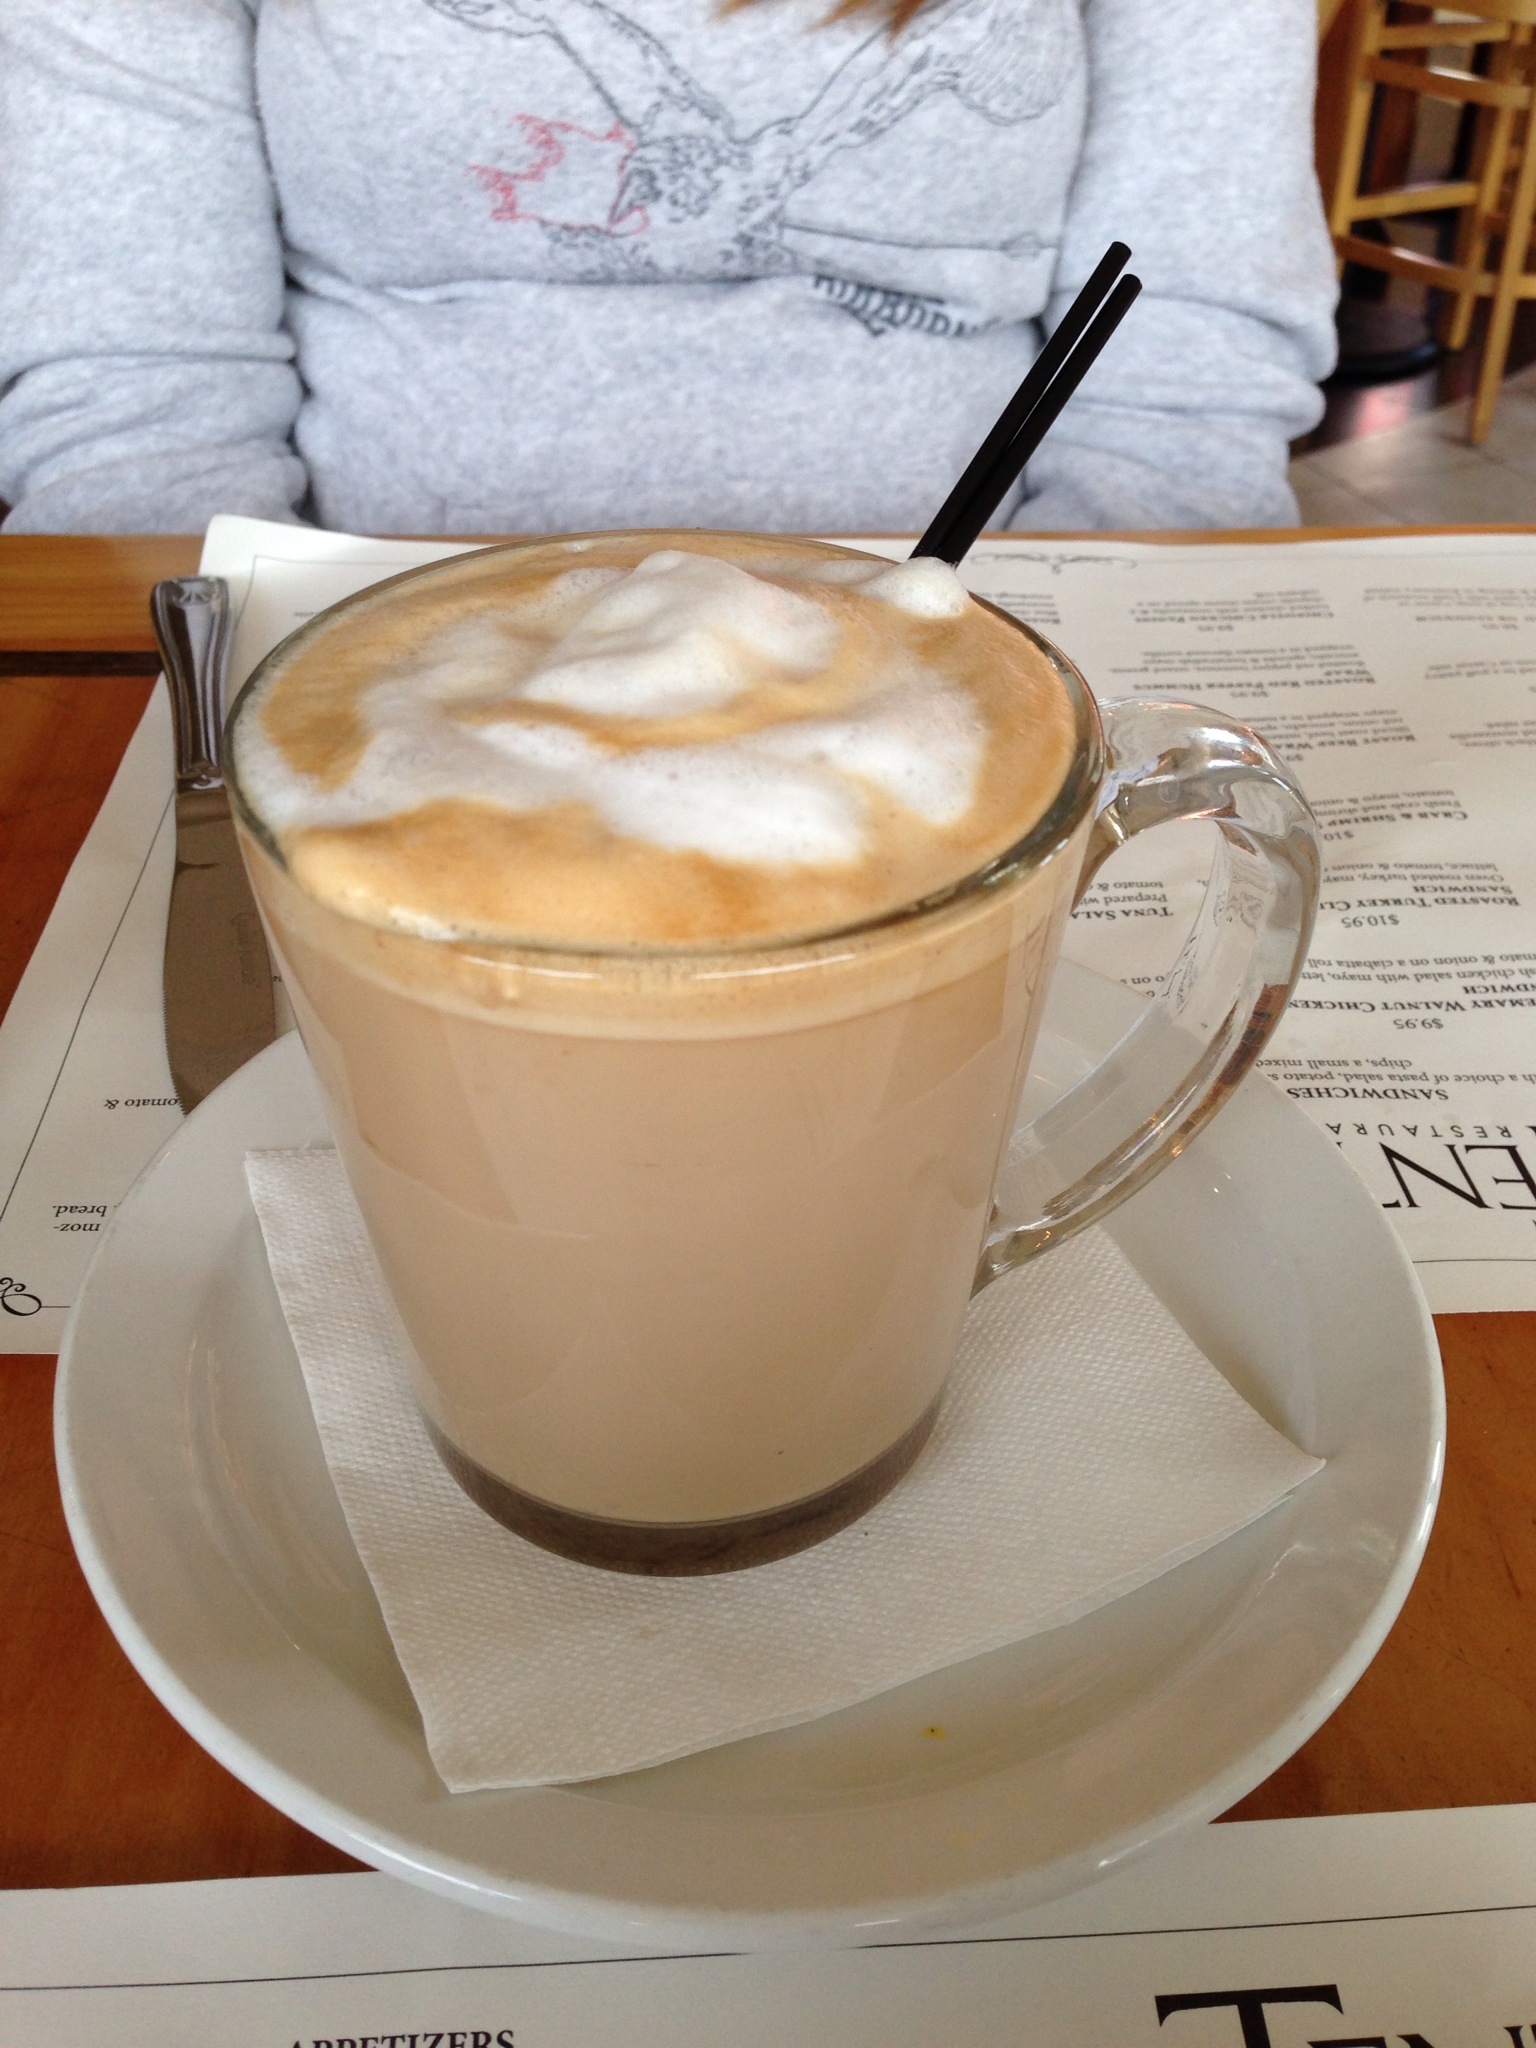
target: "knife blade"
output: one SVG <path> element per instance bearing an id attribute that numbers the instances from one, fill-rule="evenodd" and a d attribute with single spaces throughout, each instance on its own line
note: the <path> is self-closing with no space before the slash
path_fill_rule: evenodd
<path id="1" fill-rule="evenodd" d="M 224 1079 L 275 1038 L 277 1027 L 271 964 L 259 917 L 242 864 L 220 765 L 224 688 L 230 633 L 228 589 L 219 577 L 190 577 L 158 583 L 152 594 L 151 613 L 172 701 L 176 744 L 176 860 L 167 927 L 163 976 L 166 1043 L 173 1083 L 184 1111 L 189 1110 Z"/>

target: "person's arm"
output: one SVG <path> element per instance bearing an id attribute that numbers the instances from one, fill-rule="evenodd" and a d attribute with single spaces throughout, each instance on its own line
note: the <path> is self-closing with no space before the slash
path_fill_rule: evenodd
<path id="1" fill-rule="evenodd" d="M 253 9 L 241 0 L 0 0 L 0 499 L 12 505 L 7 531 L 197 531 L 219 510 L 291 520 L 307 481 L 288 440 L 301 392 L 282 325 L 284 271 L 271 183 L 254 106 Z"/>
<path id="2" fill-rule="evenodd" d="M 1287 442 L 1314 424 L 1322 406 L 1315 384 L 1333 365 L 1334 268 L 1311 163 L 1311 120 L 1316 34 L 1314 0 L 1084 0 L 1090 67 L 1089 130 L 1070 205 L 1048 326 L 1053 326 L 1111 240 L 1128 242 L 1145 291 L 1030 465 L 1013 526 L 1036 528 L 1260 527 L 1295 523 L 1297 509 L 1286 480 Z"/>

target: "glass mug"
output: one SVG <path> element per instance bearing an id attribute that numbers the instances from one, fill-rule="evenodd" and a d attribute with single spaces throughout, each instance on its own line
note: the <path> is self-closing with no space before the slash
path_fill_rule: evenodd
<path id="1" fill-rule="evenodd" d="M 476 554 L 407 573 L 319 615 L 266 658 L 231 711 L 224 761 L 242 845 L 342 1159 L 411 1348 L 419 1404 L 444 1463 L 481 1507 L 534 1543 L 592 1565 L 645 1573 L 704 1573 L 764 1562 L 820 1541 L 870 1508 L 913 1462 L 932 1428 L 972 1292 L 1103 1215 L 1175 1157 L 1252 1066 L 1276 1025 L 1302 966 L 1319 890 L 1318 838 L 1303 795 L 1266 747 L 1247 729 L 1190 705 L 1127 699 L 1098 706 L 1070 661 L 1020 622 L 1059 676 L 1075 726 L 1075 750 L 1055 797 L 1021 841 L 937 896 L 804 941 L 659 949 L 448 941 L 356 921 L 301 890 L 241 781 L 241 724 L 265 679 L 316 634 L 344 628 L 350 607 L 452 575 Z M 1218 847 L 1200 914 L 1163 991 L 1104 1061 L 1039 1117 L 1014 1127 L 1022 1083 L 1070 910 L 1107 855 L 1152 824 L 1214 820 Z M 848 551 L 774 538 L 773 548 L 836 556 Z"/>

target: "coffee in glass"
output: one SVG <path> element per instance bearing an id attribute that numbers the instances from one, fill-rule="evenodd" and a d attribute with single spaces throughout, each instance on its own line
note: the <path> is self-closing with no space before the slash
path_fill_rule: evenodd
<path id="1" fill-rule="evenodd" d="M 783 538 L 683 533 L 584 536 L 487 550 L 391 580 L 322 615 L 269 656 L 236 706 L 226 753 L 245 849 L 345 1165 L 415 1358 L 419 1401 L 445 1462 L 480 1503 L 530 1539 L 591 1563 L 652 1572 L 719 1570 L 783 1555 L 848 1523 L 897 1480 L 931 1429 L 972 1287 L 1109 1205 L 1205 1116 L 1255 1054 L 1299 966 L 1316 876 L 1304 805 L 1252 736 L 1199 715 L 1136 705 L 1121 716 L 1128 735 L 1181 733 L 1199 762 L 1107 771 L 1098 715 L 1070 664 L 931 560 L 904 565 Z M 1180 1052 L 1149 1103 L 1135 1078 L 1159 1062 L 1123 1054 L 1039 1137 L 1010 1134 L 1062 929 L 1086 869 L 1128 831 L 1161 773 L 1155 816 L 1205 814 L 1225 773 L 1225 905 L 1211 905 L 1160 1024 Z M 992 1213 L 1005 1148 L 1016 1208 L 1012 1219 Z"/>

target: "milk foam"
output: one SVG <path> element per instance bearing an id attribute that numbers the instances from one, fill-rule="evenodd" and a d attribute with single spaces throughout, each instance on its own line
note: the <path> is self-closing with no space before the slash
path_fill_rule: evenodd
<path id="1" fill-rule="evenodd" d="M 819 605 L 721 560 L 667 549 L 646 557 L 628 575 L 619 570 L 523 686 L 526 700 L 616 716 L 675 716 L 724 704 L 751 685 L 756 669 L 777 667 L 791 674 L 812 674 L 829 659 L 837 638 L 836 624 Z"/>
<path id="2" fill-rule="evenodd" d="M 596 568 L 567 572 L 528 605 L 458 623 L 434 636 L 412 661 L 364 689 L 358 709 L 369 738 L 359 761 L 339 784 L 296 771 L 255 720 L 242 740 L 240 776 L 255 807 L 278 833 L 379 823 L 437 801 L 471 799 L 523 813 L 570 801 L 587 805 L 616 833 L 664 849 L 697 851 L 730 862 L 827 865 L 857 861 L 869 850 L 868 790 L 878 790 L 931 826 L 952 825 L 968 810 L 985 742 L 980 719 L 962 689 L 908 657 L 884 660 L 860 701 L 841 716 L 792 716 L 710 742 L 617 746 L 575 724 L 529 716 L 526 707 L 547 707 L 609 721 L 684 719 L 824 671 L 845 629 L 821 602 L 718 559 L 671 548 L 648 555 L 630 571 Z M 970 603 L 953 571 L 937 561 L 859 570 L 866 595 L 915 617 L 954 617 Z"/>
<path id="3" fill-rule="evenodd" d="M 433 937 L 672 945 L 828 930 L 928 897 L 1015 843 L 1058 790 L 1076 744 L 1073 714 L 1049 660 L 1008 623 L 972 601 L 950 567 L 928 559 L 894 564 L 805 542 L 682 534 L 589 537 L 469 555 L 362 598 L 317 623 L 273 664 L 237 717 L 232 743 L 236 780 L 305 891 L 362 922 Z"/>

